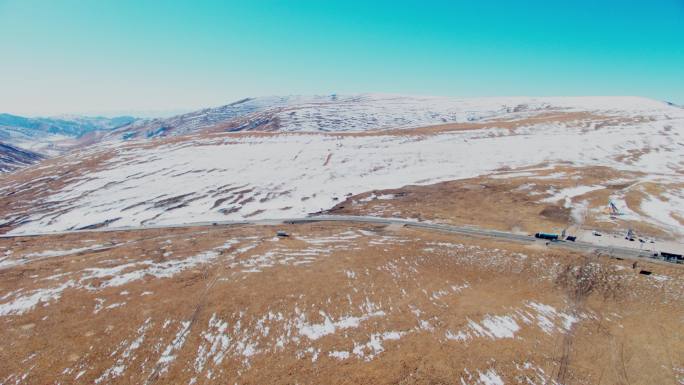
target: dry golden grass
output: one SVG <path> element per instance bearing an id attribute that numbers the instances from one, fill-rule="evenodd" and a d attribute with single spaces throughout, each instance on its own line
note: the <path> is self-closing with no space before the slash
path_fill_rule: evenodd
<path id="1" fill-rule="evenodd" d="M 324 223 L 275 227 L 218 227 L 94 233 L 7 239 L 0 239 L 0 251 L 12 250 L 10 260 L 22 263 L 0 270 L 0 309 L 9 302 L 72 280 L 73 286 L 21 314 L 1 315 L 0 379 L 10 384 L 25 375 L 24 383 L 92 383 L 99 377 L 106 383 L 189 383 L 193 377 L 198 384 L 229 383 L 459 384 L 476 382 L 482 374 L 494 373 L 506 383 L 550 383 L 555 380 L 570 384 L 584 383 L 677 384 L 684 366 L 684 338 L 676 326 L 684 315 L 684 273 L 681 268 L 644 263 L 635 270 L 625 261 L 532 249 L 522 245 L 460 237 L 393 226 L 353 226 Z M 219 247 L 228 241 L 235 242 L 213 258 L 164 277 L 154 276 L 170 265 Z M 511 317 L 517 325 L 511 336 L 478 334 L 472 322 L 485 330 L 494 317 Z M 302 326 L 318 327 L 350 316 L 363 317 L 316 339 L 303 331 Z M 75 249 L 100 243 L 104 249 L 46 258 L 30 256 L 41 251 Z M 185 337 L 168 362 L 158 360 L 181 333 Z M 142 269 L 145 273 L 117 286 L 119 279 Z M 275 229 L 285 229 L 291 237 L 275 239 Z M 329 354 L 345 351 L 350 357 L 339 360 Z M 117 270 L 110 275 L 93 273 L 105 268 Z M 651 276 L 637 274 L 641 268 L 654 272 Z M 593 284 L 588 291 L 583 280 L 588 277 Z M 227 323 L 222 330 L 212 319 Z M 566 328 L 567 317 L 578 319 Z M 462 331 L 462 339 L 448 339 Z M 142 334 L 140 344 L 129 350 Z M 392 331 L 395 338 L 383 337 Z"/>
<path id="2" fill-rule="evenodd" d="M 503 168 L 493 175 L 426 185 L 411 185 L 396 189 L 376 190 L 350 197 L 328 211 L 333 214 L 366 215 L 413 218 L 451 224 L 470 225 L 509 231 L 532 233 L 539 231 L 559 231 L 565 228 L 575 229 L 580 225 L 585 228 L 611 232 L 622 232 L 629 228 L 646 236 L 669 238 L 673 235 L 652 223 L 620 216 L 610 217 L 606 209 L 611 195 L 623 192 L 628 208 L 644 216 L 648 215 L 640 209 L 642 200 L 646 196 L 657 196 L 668 188 L 677 189 L 682 187 L 675 185 L 664 186 L 656 183 L 641 182 L 642 174 L 637 172 L 629 172 L 601 166 L 583 167 L 568 165 L 558 165 L 551 167 L 543 164 L 514 170 Z M 551 192 L 573 187 L 594 185 L 603 187 L 572 198 L 570 207 L 566 207 L 564 200 L 544 201 L 553 196 Z M 579 204 L 586 204 L 587 210 L 579 222 L 571 210 Z M 393 199 L 378 199 L 374 196 L 391 195 Z"/>

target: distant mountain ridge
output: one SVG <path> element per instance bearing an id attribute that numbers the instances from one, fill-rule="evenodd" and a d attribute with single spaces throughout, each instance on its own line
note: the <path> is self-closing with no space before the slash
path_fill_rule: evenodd
<path id="1" fill-rule="evenodd" d="M 111 118 L 99 117 L 66 116 L 60 117 L 44 117 L 30 118 L 0 112 L 0 141 L 19 149 L 33 153 L 40 154 L 45 157 L 56 156 L 81 145 L 93 143 L 93 139 L 84 140 L 87 136 L 99 138 L 103 133 L 135 122 L 137 118 L 125 116 Z"/>
<path id="2" fill-rule="evenodd" d="M 191 133 L 203 130 L 224 131 L 291 131 L 324 132 L 381 130 L 453 123 L 476 122 L 494 118 L 518 117 L 548 111 L 589 111 L 622 115 L 642 114 L 659 117 L 682 110 L 671 104 L 640 97 L 511 97 L 465 98 L 379 94 L 334 95 L 248 97 L 223 106 L 203 109 L 167 118 L 140 120 L 108 132 L 107 137 L 115 140 L 142 139 Z"/>
<path id="3" fill-rule="evenodd" d="M 71 117 L 66 117 L 30 118 L 4 113 L 0 113 L 0 135 L 4 132 L 11 131 L 20 132 L 25 135 L 30 136 L 38 136 L 46 134 L 56 134 L 74 137 L 79 137 L 92 131 L 101 130 L 111 130 L 135 122 L 136 118 L 128 116 L 123 116 L 111 118 L 99 117 L 83 117 L 79 116 Z"/>

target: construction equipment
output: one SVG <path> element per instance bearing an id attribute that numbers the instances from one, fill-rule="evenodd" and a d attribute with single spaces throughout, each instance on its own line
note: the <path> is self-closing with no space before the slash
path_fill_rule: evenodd
<path id="1" fill-rule="evenodd" d="M 635 240 L 637 237 L 634 231 L 630 228 L 627 233 L 625 239 L 629 240 L 630 241 L 635 241 Z"/>
<path id="2" fill-rule="evenodd" d="M 612 200 L 610 200 L 608 206 L 608 210 L 610 215 L 613 216 L 619 216 L 624 214 L 618 209 L 618 208 Z"/>

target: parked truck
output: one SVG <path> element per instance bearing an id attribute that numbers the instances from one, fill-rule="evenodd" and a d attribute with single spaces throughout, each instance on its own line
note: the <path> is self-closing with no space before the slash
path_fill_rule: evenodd
<path id="1" fill-rule="evenodd" d="M 678 263 L 684 263 L 684 256 L 681 254 L 669 253 L 671 252 L 666 252 L 660 251 L 660 256 L 665 260 L 669 262 Z"/>
<path id="2" fill-rule="evenodd" d="M 549 240 L 553 241 L 557 241 L 559 239 L 559 235 L 550 233 L 539 232 L 535 234 L 535 238 Z"/>

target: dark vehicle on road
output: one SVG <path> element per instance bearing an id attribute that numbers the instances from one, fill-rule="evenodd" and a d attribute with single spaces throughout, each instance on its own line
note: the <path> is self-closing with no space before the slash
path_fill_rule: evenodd
<path id="1" fill-rule="evenodd" d="M 559 235 L 558 234 L 554 234 L 548 233 L 539 232 L 535 234 L 535 238 L 549 240 L 555 241 L 559 239 Z"/>
<path id="2" fill-rule="evenodd" d="M 667 261 L 678 263 L 684 263 L 684 256 L 680 254 L 671 253 L 667 252 L 662 252 L 661 250 L 660 255 L 660 256 Z"/>

